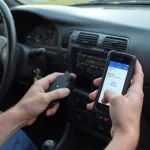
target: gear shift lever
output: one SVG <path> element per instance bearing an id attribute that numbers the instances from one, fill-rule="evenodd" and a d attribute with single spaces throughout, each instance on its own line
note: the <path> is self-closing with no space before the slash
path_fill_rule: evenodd
<path id="1" fill-rule="evenodd" d="M 55 142 L 52 140 L 48 140 L 44 142 L 42 146 L 42 150 L 56 150 L 56 142 Z"/>

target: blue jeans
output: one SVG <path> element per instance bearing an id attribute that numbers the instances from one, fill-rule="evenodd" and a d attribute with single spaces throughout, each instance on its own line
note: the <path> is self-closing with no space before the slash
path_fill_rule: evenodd
<path id="1" fill-rule="evenodd" d="M 20 130 L 14 134 L 0 149 L 1 150 L 37 150 L 37 148 L 35 146 L 26 134 L 21 130 Z"/>

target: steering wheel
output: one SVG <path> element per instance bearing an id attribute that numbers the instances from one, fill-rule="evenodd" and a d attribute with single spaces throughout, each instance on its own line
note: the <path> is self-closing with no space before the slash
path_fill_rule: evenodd
<path id="1" fill-rule="evenodd" d="M 0 11 L 4 25 L 5 28 L 6 38 L 2 36 L 0 36 L 0 103 L 1 103 L 4 97 L 4 96 L 8 91 L 10 87 L 13 80 L 14 75 L 15 73 L 17 58 L 16 37 L 16 33 L 14 21 L 11 13 L 8 7 L 3 0 L 0 0 Z"/>

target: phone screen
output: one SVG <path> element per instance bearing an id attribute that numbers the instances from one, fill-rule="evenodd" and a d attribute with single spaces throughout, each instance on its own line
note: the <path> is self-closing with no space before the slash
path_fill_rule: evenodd
<path id="1" fill-rule="evenodd" d="M 114 61 L 110 61 L 108 67 L 104 81 L 100 96 L 99 97 L 98 102 L 101 103 L 102 103 L 103 95 L 104 97 L 104 92 L 109 89 L 110 89 L 118 93 L 118 94 L 122 94 L 122 92 L 125 82 L 129 68 L 129 64 L 126 64 Z M 108 103 L 107 105 L 109 105 Z"/>

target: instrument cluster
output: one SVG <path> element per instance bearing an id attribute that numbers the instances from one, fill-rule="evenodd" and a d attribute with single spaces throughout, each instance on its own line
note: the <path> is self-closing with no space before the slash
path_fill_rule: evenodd
<path id="1" fill-rule="evenodd" d="M 31 29 L 30 31 L 25 34 L 24 43 L 28 45 L 35 46 L 40 46 L 47 47 L 56 46 L 58 45 L 59 35 L 58 37 L 58 32 L 56 27 L 51 25 L 40 25 L 38 26 L 37 26 Z"/>

